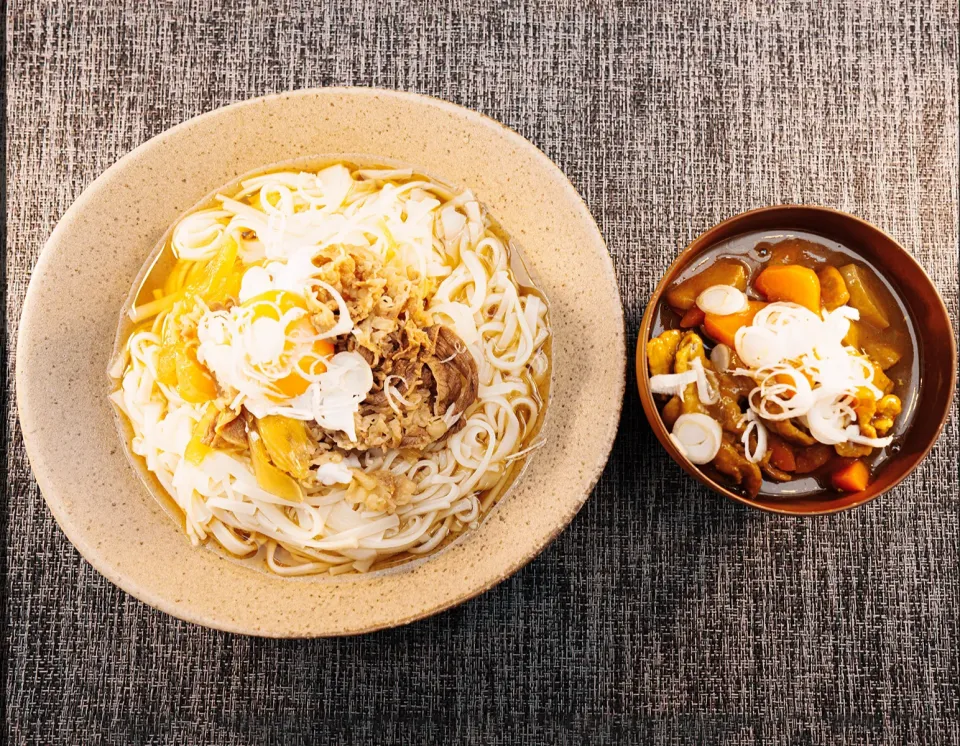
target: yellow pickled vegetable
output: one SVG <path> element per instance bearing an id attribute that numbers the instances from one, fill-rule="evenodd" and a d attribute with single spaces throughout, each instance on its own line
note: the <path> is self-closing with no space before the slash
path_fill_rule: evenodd
<path id="1" fill-rule="evenodd" d="M 258 484 L 263 490 L 289 501 L 300 502 L 304 499 L 299 484 L 290 476 L 273 465 L 270 461 L 262 439 L 256 431 L 252 430 L 248 434 L 248 442 L 254 474 Z"/>
<path id="2" fill-rule="evenodd" d="M 215 380 L 203 365 L 198 361 L 195 347 L 184 343 L 178 343 L 175 348 L 177 387 L 178 392 L 185 401 L 192 403 L 202 403 L 215 399 L 218 393 Z"/>
<path id="3" fill-rule="evenodd" d="M 224 300 L 228 296 L 229 291 L 234 290 L 234 295 L 239 289 L 239 274 L 236 268 L 238 246 L 232 237 L 226 236 L 223 246 L 213 258 L 199 268 L 195 268 L 190 273 L 188 282 L 184 287 L 184 292 L 198 295 L 208 303 Z"/>
<path id="4" fill-rule="evenodd" d="M 257 428 L 267 453 L 274 465 L 298 479 L 305 479 L 309 472 L 310 463 L 314 455 L 315 447 L 309 436 L 304 421 L 278 415 L 271 415 L 257 419 Z"/>
<path id="5" fill-rule="evenodd" d="M 185 450 L 184 457 L 191 464 L 199 466 L 206 457 L 215 450 L 204 442 L 204 438 L 213 426 L 219 412 L 217 408 L 212 403 L 207 405 L 203 415 L 195 427 L 191 438 Z"/>

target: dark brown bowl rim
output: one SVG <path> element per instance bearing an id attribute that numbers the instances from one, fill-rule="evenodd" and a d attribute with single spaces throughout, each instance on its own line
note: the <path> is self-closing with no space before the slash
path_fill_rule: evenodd
<path id="1" fill-rule="evenodd" d="M 759 214 L 798 210 L 828 214 L 862 225 L 886 237 L 918 270 L 935 298 L 950 331 L 949 338 L 951 369 L 948 402 L 953 402 L 957 380 L 957 348 L 950 316 L 942 297 L 928 274 L 910 252 L 888 233 L 872 223 L 842 211 L 817 205 L 801 204 L 783 204 L 752 209 L 733 216 L 707 229 L 691 241 L 677 256 L 660 279 L 646 307 L 637 339 L 636 364 L 637 384 L 643 410 L 657 438 L 676 463 L 692 476 L 709 488 L 736 502 L 770 513 L 795 516 L 827 515 L 846 511 L 868 503 L 895 488 L 916 470 L 938 440 L 949 417 L 952 406 L 946 406 L 933 436 L 922 451 L 918 452 L 909 464 L 886 488 L 838 507 L 800 511 L 771 502 L 752 499 L 732 491 L 710 477 L 681 455 L 670 439 L 650 390 L 647 363 L 646 344 L 667 280 L 694 255 L 710 248 L 717 242 L 710 239 L 734 224 Z"/>

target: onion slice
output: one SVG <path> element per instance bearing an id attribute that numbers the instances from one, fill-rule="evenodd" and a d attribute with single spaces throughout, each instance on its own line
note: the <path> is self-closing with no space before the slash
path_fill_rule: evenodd
<path id="1" fill-rule="evenodd" d="M 707 288 L 697 297 L 696 304 L 702 311 L 716 315 L 729 315 L 738 313 L 747 309 L 748 305 L 748 300 L 745 294 L 735 287 L 728 285 L 715 285 Z"/>
<path id="2" fill-rule="evenodd" d="M 652 394 L 677 395 L 682 395 L 685 386 L 697 382 L 697 374 L 693 369 L 682 373 L 668 374 L 658 374 L 650 378 L 650 386 Z"/>
<path id="3" fill-rule="evenodd" d="M 893 440 L 893 436 L 881 438 L 872 438 L 862 435 L 857 425 L 849 425 L 845 431 L 849 442 L 856 444 L 869 446 L 877 448 L 883 448 L 889 445 Z"/>
<path id="4" fill-rule="evenodd" d="M 692 368 L 696 376 L 696 381 L 698 396 L 701 403 L 709 405 L 716 404 L 719 400 L 719 388 L 715 380 L 710 380 L 700 358 L 696 357 L 692 362 Z"/>
<path id="5" fill-rule="evenodd" d="M 721 343 L 716 345 L 710 354 L 710 360 L 716 370 L 721 373 L 725 373 L 729 370 L 732 360 L 732 350 L 728 345 Z"/>
<path id="6" fill-rule="evenodd" d="M 763 459 L 767 451 L 768 439 L 767 430 L 760 418 L 753 410 L 748 410 L 746 415 L 747 425 L 741 440 L 744 447 L 745 458 L 752 463 L 758 463 Z M 752 432 L 756 432 L 757 442 L 756 450 L 750 451 L 750 436 Z"/>
<path id="7" fill-rule="evenodd" d="M 735 346 L 738 356 L 750 367 L 759 368 L 780 362 L 784 358 L 783 341 L 778 334 L 768 328 L 753 326 L 747 326 L 739 328 L 735 335 Z"/>
<path id="8" fill-rule="evenodd" d="M 671 439 L 688 460 L 695 464 L 699 465 L 708 463 L 716 457 L 722 441 L 722 430 L 720 424 L 709 415 L 698 413 L 686 413 L 677 418 L 671 434 Z"/>

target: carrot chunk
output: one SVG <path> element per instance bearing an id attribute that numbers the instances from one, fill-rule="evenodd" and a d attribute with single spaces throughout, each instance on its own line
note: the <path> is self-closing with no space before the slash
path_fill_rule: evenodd
<path id="1" fill-rule="evenodd" d="M 855 460 L 846 464 L 833 472 L 831 479 L 833 485 L 836 489 L 848 492 L 857 492 L 861 491 L 867 487 L 869 480 L 869 471 L 865 463 L 860 460 Z"/>
<path id="2" fill-rule="evenodd" d="M 680 321 L 681 328 L 692 328 L 700 326 L 705 321 L 705 313 L 698 306 L 694 305 L 684 314 Z"/>
<path id="3" fill-rule="evenodd" d="M 819 278 L 813 270 L 799 265 L 769 266 L 759 274 L 754 282 L 754 287 L 770 301 L 775 302 L 780 301 L 797 303 L 819 314 L 821 293 Z"/>
<path id="4" fill-rule="evenodd" d="M 758 301 L 749 301 L 748 309 L 737 314 L 721 315 L 705 313 L 704 328 L 707 335 L 717 343 L 723 343 L 735 349 L 735 335 L 741 327 L 750 325 L 758 312 L 768 304 Z"/>

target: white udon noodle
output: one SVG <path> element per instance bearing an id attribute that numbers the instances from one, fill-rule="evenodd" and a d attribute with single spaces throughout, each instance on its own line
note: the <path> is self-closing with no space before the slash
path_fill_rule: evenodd
<path id="1" fill-rule="evenodd" d="M 133 426 L 132 448 L 184 512 L 186 532 L 195 545 L 212 538 L 234 556 L 263 558 L 272 571 L 285 575 L 367 571 L 376 563 L 398 554 L 426 555 L 452 534 L 476 526 L 515 461 L 540 444 L 531 439 L 544 404 L 538 390 L 550 366 L 544 344 L 549 335 L 546 306 L 538 295 L 519 288 L 511 271 L 508 251 L 470 191 L 456 192 L 402 170 L 348 170 L 336 165 L 317 174 L 286 172 L 269 174 L 245 181 L 235 199 L 218 197 L 223 207 L 195 212 L 179 223 L 171 239 L 178 256 L 194 260 L 211 259 L 228 235 L 235 237 L 246 262 L 283 255 L 285 242 L 314 242 L 319 249 L 332 243 L 355 242 L 382 256 L 389 244 L 382 220 L 370 219 L 384 190 L 404 204 L 405 215 L 436 203 L 423 219 L 430 225 L 429 250 L 410 251 L 424 273 L 443 278 L 428 305 L 435 321 L 453 326 L 478 363 L 479 399 L 462 415 L 466 421 L 460 431 L 412 456 L 393 450 L 356 453 L 364 472 L 386 469 L 414 480 L 417 489 L 410 502 L 392 513 L 374 512 L 346 501 L 347 484 L 306 488 L 303 503 L 291 503 L 258 487 L 248 460 L 219 450 L 207 456 L 198 468 L 181 458 L 204 406 L 185 403 L 174 389 L 156 381 L 160 323 L 131 335 L 112 372 L 123 380 L 111 398 Z M 259 190 L 266 212 L 236 201 Z M 240 235 L 251 228 L 264 240 L 247 241 Z M 396 225 L 390 240 L 403 244 Z M 388 398 L 401 399 L 387 384 Z"/>

